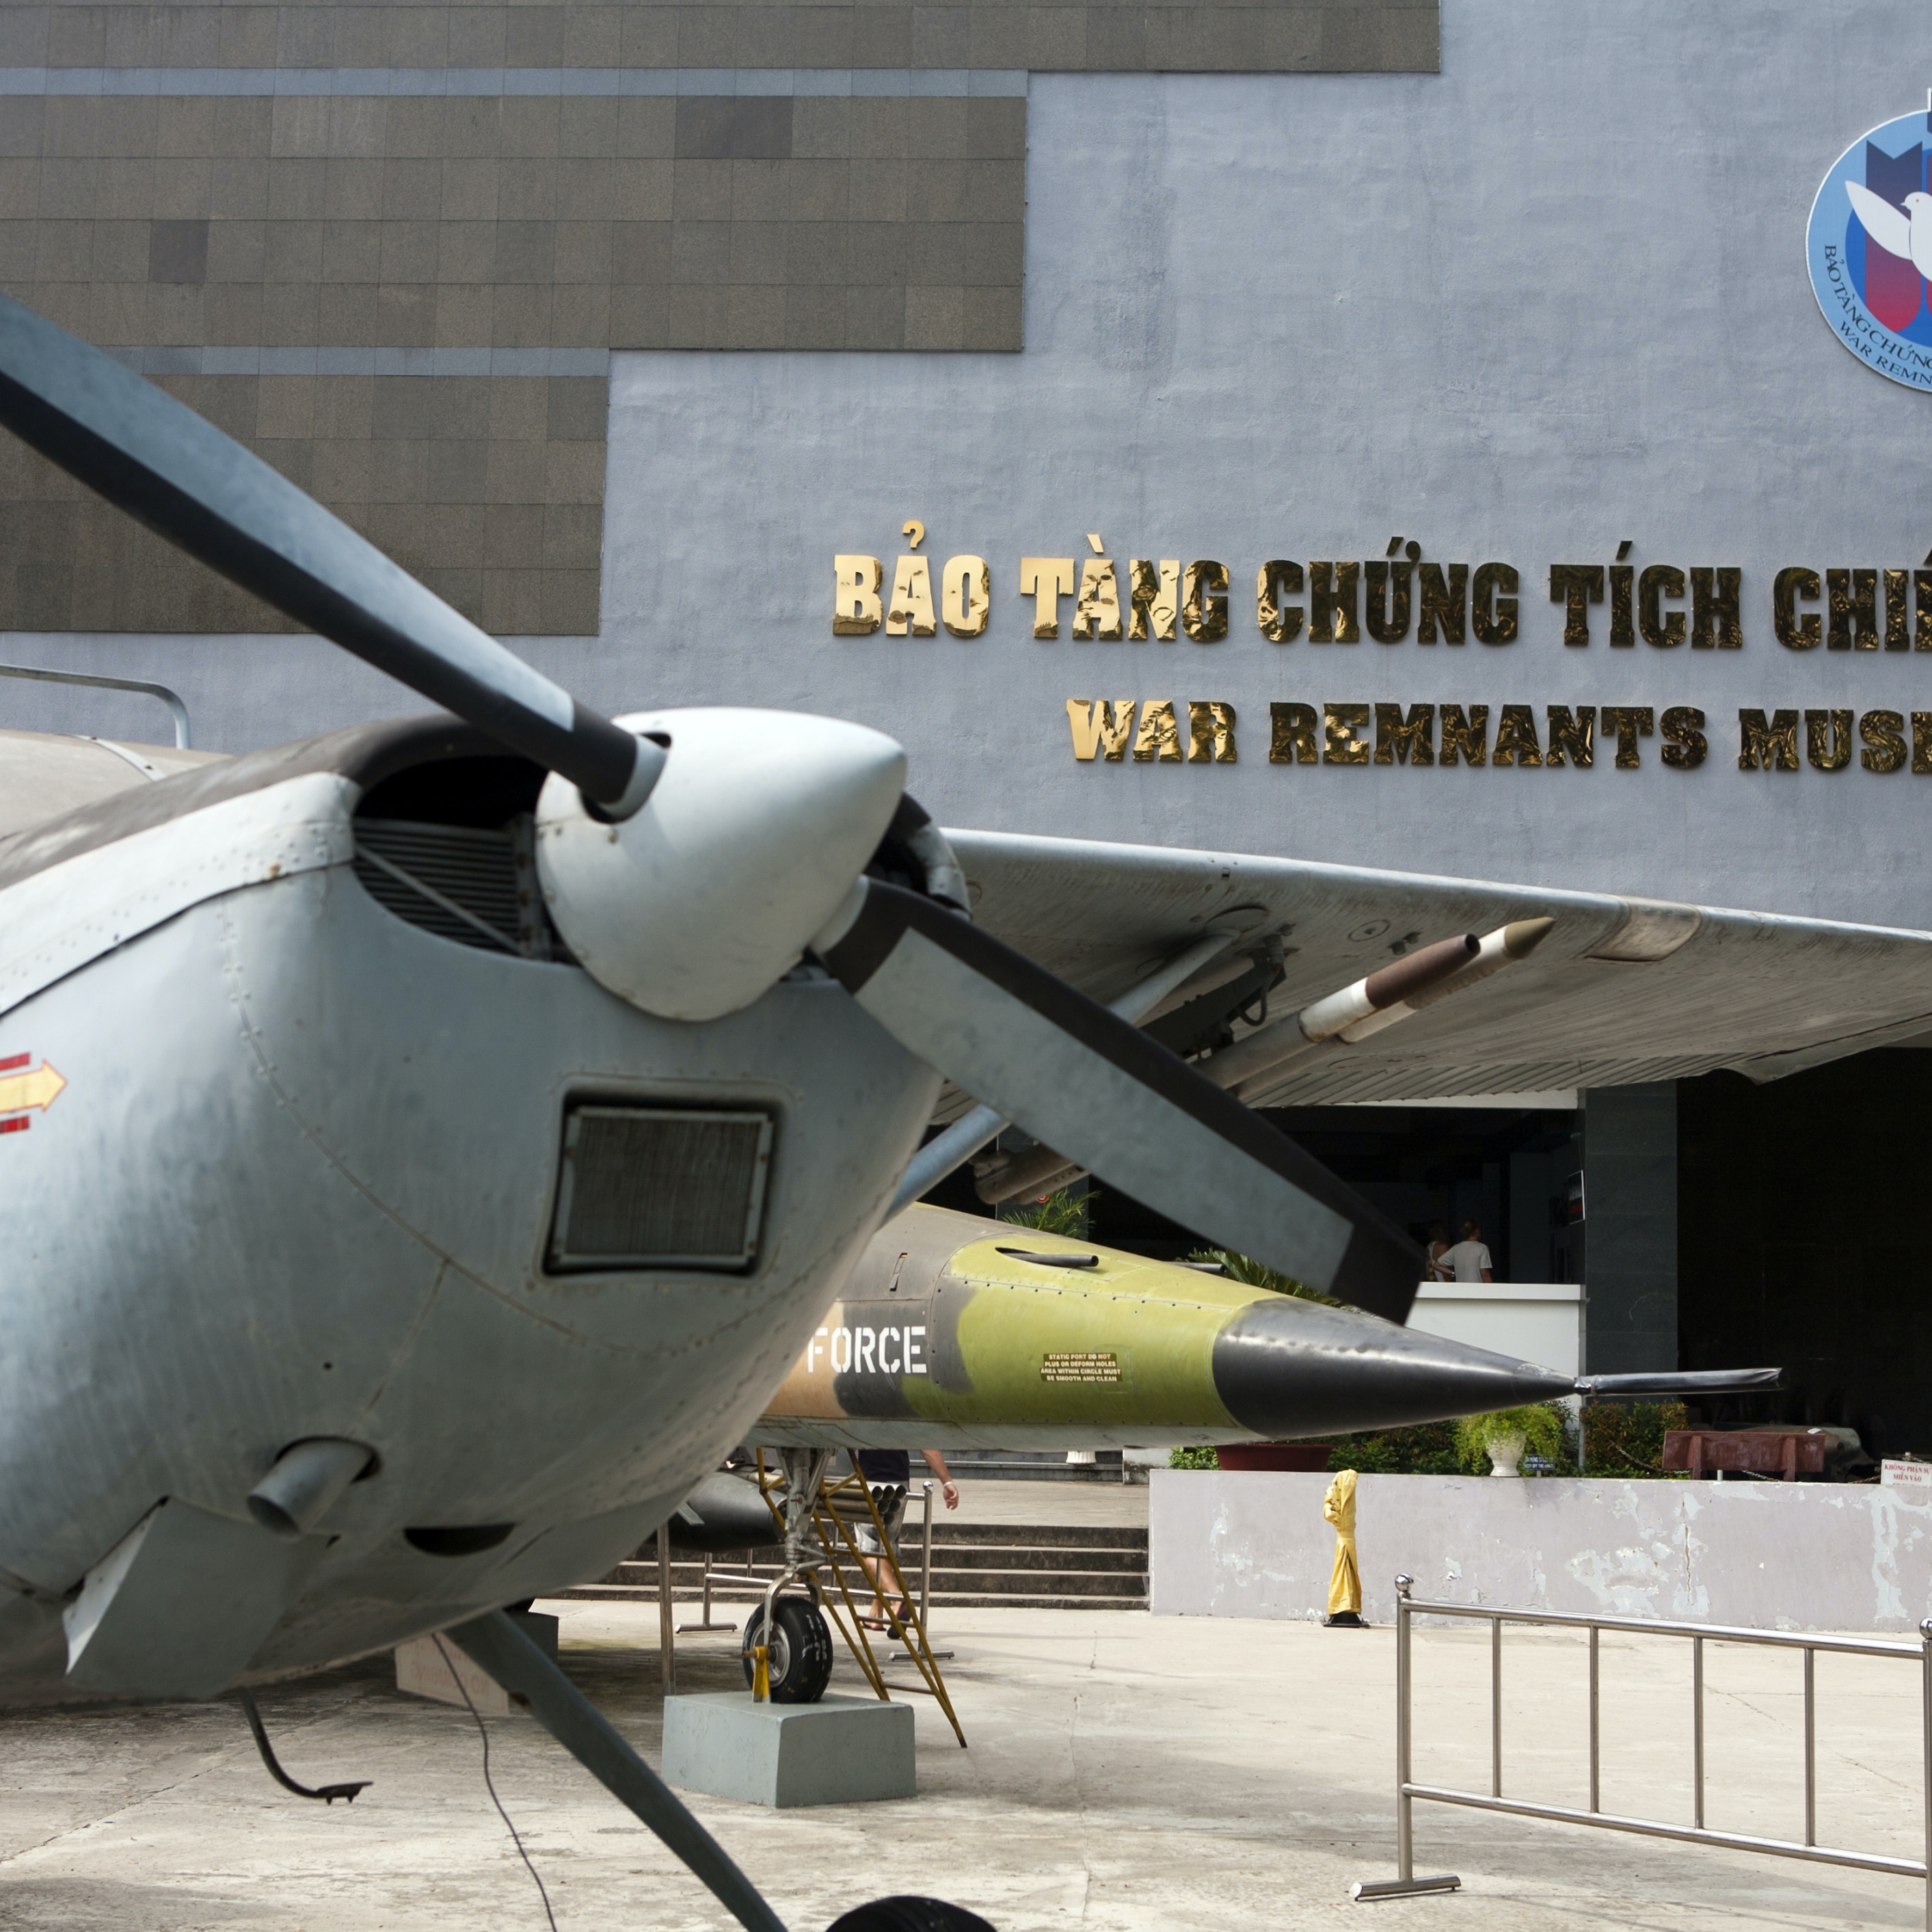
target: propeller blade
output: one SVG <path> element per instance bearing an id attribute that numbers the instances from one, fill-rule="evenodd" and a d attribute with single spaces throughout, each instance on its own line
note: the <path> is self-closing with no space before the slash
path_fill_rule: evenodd
<path id="1" fill-rule="evenodd" d="M 165 538 L 265 602 L 572 782 L 614 818 L 626 817 L 641 804 L 663 763 L 663 750 L 592 713 L 460 614 L 286 479 L 195 412 L 93 347 L 9 298 L 0 297 L 0 421 L 37 451 Z"/>
<path id="2" fill-rule="evenodd" d="M 1314 1160 L 1143 1033 L 961 917 L 906 890 L 865 879 L 814 950 L 861 1006 L 914 1054 L 1046 1143 L 1168 1216 L 1320 1290 L 1400 1322 L 1407 1314 L 1424 1270 L 1423 1256 L 1408 1238 Z"/>

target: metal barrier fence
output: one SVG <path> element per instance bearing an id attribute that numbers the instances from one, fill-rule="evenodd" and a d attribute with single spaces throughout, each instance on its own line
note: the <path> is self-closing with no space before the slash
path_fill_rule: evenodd
<path id="1" fill-rule="evenodd" d="M 1352 1887 L 1352 1896 L 1361 1901 L 1455 1890 L 1461 1881 L 1451 1874 L 1417 1878 L 1414 1868 L 1412 1809 L 1420 1800 L 1871 1870 L 1917 1880 L 1926 1886 L 1926 1925 L 1932 1931 L 1932 1875 L 1927 1858 L 1913 1860 L 1818 1845 L 1816 1840 L 1816 1780 L 1815 1657 L 1819 1652 L 1910 1660 L 1920 1667 L 1923 1756 L 1921 1800 L 1928 1856 L 1932 1854 L 1932 1618 L 1921 1623 L 1919 1643 L 1772 1632 L 1748 1628 L 1440 1603 L 1412 1598 L 1413 1579 L 1400 1575 L 1396 1588 L 1396 1827 L 1398 1876 L 1394 1880 L 1360 1882 Z M 1712 1830 L 1706 1827 L 1704 1645 L 1711 1641 L 1802 1652 L 1804 1706 L 1804 1834 L 1802 1842 Z M 1693 1823 L 1685 1826 L 1604 1811 L 1600 1807 L 1600 1634 L 1605 1630 L 1687 1639 L 1692 1645 Z M 1505 1623 L 1581 1628 L 1588 1632 L 1588 1809 L 1580 1810 L 1506 1798 L 1502 1788 L 1502 1636 Z M 1419 1614 L 1488 1622 L 1490 1627 L 1490 1790 L 1487 1794 L 1418 1784 L 1412 1778 L 1412 1618 Z"/>

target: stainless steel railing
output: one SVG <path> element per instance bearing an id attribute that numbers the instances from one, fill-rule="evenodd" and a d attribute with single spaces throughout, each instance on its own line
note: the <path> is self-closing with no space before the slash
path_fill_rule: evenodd
<path id="1" fill-rule="evenodd" d="M 184 700 L 170 688 L 151 682 L 34 667 L 0 664 L 0 677 L 116 690 L 156 698 L 168 708 L 174 728 L 176 748 L 189 748 L 190 734 L 189 716 Z"/>
<path id="2" fill-rule="evenodd" d="M 939 1485 L 928 1478 L 920 1484 L 916 1492 L 922 1504 L 919 1624 L 930 1642 L 930 1592 L 933 1554 L 934 1496 Z M 894 1649 L 889 1654 L 888 1662 L 910 1660 L 910 1653 L 902 1649 Z M 933 1649 L 930 1654 L 940 1660 L 952 1660 L 955 1654 L 951 1649 Z"/>
<path id="3" fill-rule="evenodd" d="M 1917 1880 L 1926 1886 L 1926 1925 L 1932 1931 L 1932 1876 L 1927 1858 L 1910 1859 L 1817 1844 L 1815 1657 L 1822 1652 L 1910 1660 L 1920 1667 L 1922 1734 L 1922 1805 L 1928 1852 L 1932 1852 L 1932 1618 L 1921 1623 L 1919 1643 L 1768 1631 L 1751 1628 L 1440 1603 L 1413 1598 L 1412 1577 L 1396 1577 L 1396 1879 L 1356 1883 L 1351 1894 L 1362 1901 L 1457 1889 L 1460 1880 L 1452 1874 L 1416 1877 L 1414 1868 L 1413 1805 L 1420 1800 L 1876 1871 Z M 1714 1641 L 1802 1652 L 1804 1718 L 1804 1837 L 1802 1842 L 1710 1829 L 1706 1824 L 1704 1646 Z M 1606 1630 L 1685 1639 L 1692 1646 L 1693 1822 L 1688 1826 L 1604 1811 L 1600 1804 L 1600 1634 Z M 1503 1792 L 1502 1631 L 1505 1623 L 1581 1628 L 1588 1631 L 1588 1808 L 1581 1810 L 1508 1798 Z M 1412 1619 L 1418 1614 L 1490 1623 L 1490 1790 L 1486 1793 L 1417 1784 L 1412 1776 Z"/>

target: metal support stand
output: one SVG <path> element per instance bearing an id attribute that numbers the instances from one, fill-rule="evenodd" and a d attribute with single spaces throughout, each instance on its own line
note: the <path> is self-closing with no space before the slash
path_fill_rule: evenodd
<path id="1" fill-rule="evenodd" d="M 676 1686 L 674 1613 L 672 1593 L 668 1522 L 660 1526 L 657 1537 L 662 1686 L 664 1696 L 675 1694 Z"/>
<path id="2" fill-rule="evenodd" d="M 967 1743 L 926 1633 L 923 1608 L 916 1612 L 892 1539 L 889 1536 L 869 1485 L 856 1472 L 834 1484 L 826 1481 L 832 1451 L 781 1450 L 782 1477 L 766 1470 L 763 1449 L 759 1451 L 759 1482 L 765 1499 L 786 1530 L 786 1564 L 766 1592 L 763 1616 L 769 1620 L 777 1594 L 789 1583 L 803 1586 L 848 1648 L 880 1701 L 892 1699 L 882 1665 L 866 1634 L 866 1622 L 851 1592 L 854 1580 L 864 1588 L 877 1583 L 878 1597 L 886 1604 L 886 1625 L 919 1672 L 921 1682 L 893 1688 L 934 1696 L 963 1748 Z M 861 1520 L 868 1527 L 883 1573 L 874 1580 L 852 1532 Z M 907 1606 L 904 1618 L 890 1606 L 895 1601 Z M 926 1500 L 930 1524 L 929 1489 Z"/>
<path id="3" fill-rule="evenodd" d="M 705 1558 L 703 1583 L 702 1622 L 680 1624 L 676 1627 L 679 1634 L 711 1631 L 735 1632 L 739 1626 L 734 1622 L 714 1623 L 712 1618 L 714 1557 L 708 1553 Z"/>
<path id="4" fill-rule="evenodd" d="M 786 1932 L 783 1924 L 750 1881 L 692 1814 L 542 1651 L 500 1610 L 449 1630 L 446 1634 L 522 1706 L 679 1858 L 748 1932 Z"/>

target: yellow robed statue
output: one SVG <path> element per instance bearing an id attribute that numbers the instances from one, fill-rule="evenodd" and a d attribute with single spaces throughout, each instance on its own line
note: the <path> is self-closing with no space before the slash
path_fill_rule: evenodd
<path id="1" fill-rule="evenodd" d="M 1350 1468 L 1337 1473 L 1324 1495 L 1323 1516 L 1336 1531 L 1336 1547 L 1330 1580 L 1326 1622 L 1329 1626 L 1360 1627 L 1361 1593 L 1355 1543 L 1355 1512 L 1358 1472 Z"/>

